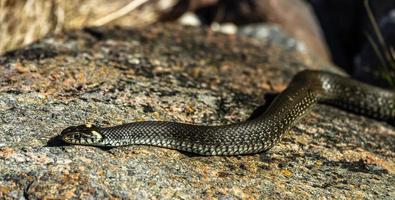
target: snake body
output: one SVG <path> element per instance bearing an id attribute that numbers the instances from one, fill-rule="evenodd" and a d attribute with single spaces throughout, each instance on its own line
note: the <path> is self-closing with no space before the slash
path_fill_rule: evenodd
<path id="1" fill-rule="evenodd" d="M 285 90 L 278 95 L 262 115 L 252 120 L 229 125 L 211 126 L 197 125 L 173 122 L 157 121 L 135 122 L 112 127 L 104 128 L 88 125 L 73 126 L 65 129 L 61 135 L 65 143 L 109 147 L 125 146 L 138 144 L 143 145 L 151 145 L 185 151 L 203 155 L 234 155 L 258 153 L 269 149 L 276 144 L 293 125 L 314 106 L 318 103 L 326 103 L 367 116 L 392 123 L 395 121 L 395 93 L 359 82 L 351 79 L 327 72 L 311 71 L 302 71 L 296 75 Z"/>

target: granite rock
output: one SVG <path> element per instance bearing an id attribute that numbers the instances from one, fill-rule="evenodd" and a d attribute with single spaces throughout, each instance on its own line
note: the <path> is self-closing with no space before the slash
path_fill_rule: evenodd
<path id="1" fill-rule="evenodd" d="M 149 146 L 133 146 L 103 150 L 95 147 L 79 146 L 66 146 L 50 142 L 66 127 L 89 122 L 102 126 L 108 126 L 142 120 L 164 120 L 211 125 L 234 123 L 246 120 L 255 108 L 266 102 L 263 94 L 281 92 L 295 73 L 304 69 L 339 71 L 332 66 L 297 48 L 286 48 L 269 37 L 265 40 L 215 33 L 205 29 L 170 25 L 157 25 L 143 29 L 134 29 L 115 27 L 93 28 L 50 36 L 25 48 L 10 52 L 0 57 L 0 198 L 11 199 L 165 199 L 285 199 L 327 198 L 350 199 L 393 199 L 395 195 L 395 128 L 385 123 L 352 114 L 329 106 L 319 105 L 291 129 L 282 142 L 267 152 L 251 155 L 222 157 L 218 156 L 206 157 L 190 155 L 179 151 Z"/>

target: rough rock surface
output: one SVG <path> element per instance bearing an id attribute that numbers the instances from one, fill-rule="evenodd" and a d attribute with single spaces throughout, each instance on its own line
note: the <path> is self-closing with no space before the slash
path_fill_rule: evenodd
<path id="1" fill-rule="evenodd" d="M 80 146 L 59 146 L 47 143 L 68 126 L 91 122 L 102 126 L 106 126 L 141 120 L 165 120 L 207 124 L 227 124 L 245 120 L 256 107 L 264 102 L 264 94 L 283 90 L 294 74 L 303 69 L 316 69 L 337 70 L 305 53 L 278 43 L 268 37 L 266 41 L 237 36 L 229 36 L 200 29 L 170 25 L 157 25 L 143 30 L 134 30 L 119 28 L 87 29 L 49 37 L 26 48 L 11 52 L 0 58 L 0 198 L 34 199 L 53 198 L 124 198 L 138 199 L 145 198 L 189 199 L 194 198 L 244 199 L 283 198 L 291 199 L 322 198 L 393 199 L 395 195 L 395 128 L 385 123 L 348 113 L 329 106 L 319 105 L 293 128 L 283 141 L 268 152 L 248 156 L 212 157 L 193 156 L 175 150 L 146 146 L 134 146 L 117 148 L 106 151 L 94 147 Z"/>

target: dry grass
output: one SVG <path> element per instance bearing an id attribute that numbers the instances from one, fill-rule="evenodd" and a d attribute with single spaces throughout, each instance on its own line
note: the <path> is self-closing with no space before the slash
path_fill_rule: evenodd
<path id="1" fill-rule="evenodd" d="M 30 43 L 50 33 L 54 33 L 72 29 L 78 29 L 83 27 L 97 25 L 99 21 L 110 14 L 118 12 L 121 9 L 130 4 L 133 0 L 119 0 L 115 1 L 111 0 L 22 0 L 0 0 L 0 53 L 17 48 Z M 117 18 L 110 23 L 126 26 L 143 26 L 156 21 L 159 11 L 169 8 L 173 2 L 165 0 L 149 0 L 143 5 L 129 13 L 125 12 Z"/>

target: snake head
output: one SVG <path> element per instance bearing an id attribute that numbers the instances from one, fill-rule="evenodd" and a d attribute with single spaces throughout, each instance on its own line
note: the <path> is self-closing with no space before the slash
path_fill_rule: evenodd
<path id="1" fill-rule="evenodd" d="M 102 135 L 101 133 L 100 135 L 100 128 L 89 124 L 87 125 L 72 126 L 63 130 L 61 134 L 62 140 L 67 143 L 72 144 L 92 145 L 96 145 L 100 143 L 104 139 Z"/>

